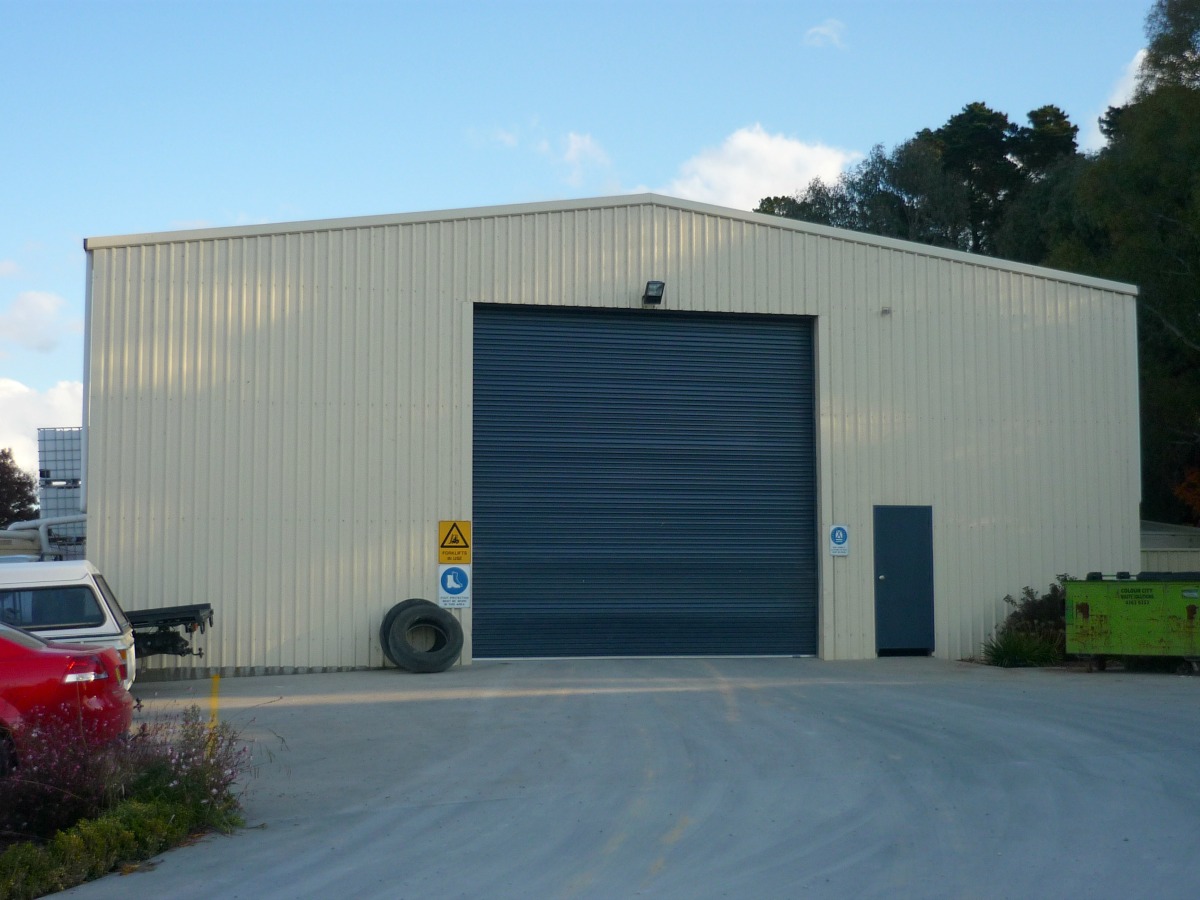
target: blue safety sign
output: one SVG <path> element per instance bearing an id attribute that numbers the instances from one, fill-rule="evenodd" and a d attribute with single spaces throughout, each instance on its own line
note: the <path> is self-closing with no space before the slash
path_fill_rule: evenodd
<path id="1" fill-rule="evenodd" d="M 469 608 L 471 604 L 471 565 L 446 565 L 442 564 L 439 568 L 439 593 L 438 597 L 439 605 L 445 608 Z"/>
<path id="2" fill-rule="evenodd" d="M 461 594 L 467 589 L 469 583 L 469 579 L 465 571 L 460 567 L 447 567 L 441 574 L 441 583 L 443 591 L 453 596 Z"/>
<path id="3" fill-rule="evenodd" d="M 849 531 L 847 527 L 843 525 L 835 525 L 830 528 L 829 535 L 829 551 L 831 556 L 849 556 Z"/>

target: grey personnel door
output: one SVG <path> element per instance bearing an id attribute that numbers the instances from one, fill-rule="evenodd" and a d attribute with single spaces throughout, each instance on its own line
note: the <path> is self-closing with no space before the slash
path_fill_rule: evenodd
<path id="1" fill-rule="evenodd" d="M 875 573 L 876 640 L 878 655 L 928 655 L 934 651 L 934 610 L 932 508 L 928 506 L 875 506 L 874 511 L 874 551 Z"/>

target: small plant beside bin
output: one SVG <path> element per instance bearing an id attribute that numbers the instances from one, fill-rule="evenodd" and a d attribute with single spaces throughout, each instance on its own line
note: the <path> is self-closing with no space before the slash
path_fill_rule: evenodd
<path id="1" fill-rule="evenodd" d="M 984 641 L 982 648 L 984 661 L 989 665 L 1005 667 L 1046 666 L 1060 664 L 1065 658 L 1066 575 L 1060 575 L 1044 594 L 1029 585 L 1023 589 L 1019 598 L 1008 595 L 1003 600 L 1012 609 L 991 639 Z"/>

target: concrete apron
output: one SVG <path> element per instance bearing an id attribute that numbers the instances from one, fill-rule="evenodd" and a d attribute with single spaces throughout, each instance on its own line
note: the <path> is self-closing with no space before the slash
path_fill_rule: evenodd
<path id="1" fill-rule="evenodd" d="M 218 712 L 253 742 L 256 772 L 245 784 L 246 829 L 232 836 L 210 836 L 128 876 L 112 875 L 67 893 L 77 897 L 267 898 L 314 897 L 793 897 L 901 897 L 1182 896 L 1200 884 L 1200 859 L 1190 838 L 1200 826 L 1200 780 L 1195 775 L 1200 741 L 1200 677 L 996 669 L 930 659 L 826 662 L 814 659 L 711 658 L 483 662 L 431 676 L 393 670 L 221 679 Z M 196 703 L 207 716 L 212 686 L 206 681 L 138 684 L 148 721 Z"/>

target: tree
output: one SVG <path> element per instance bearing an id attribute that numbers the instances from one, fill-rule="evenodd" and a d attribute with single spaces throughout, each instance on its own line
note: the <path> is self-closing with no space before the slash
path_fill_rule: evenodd
<path id="1" fill-rule="evenodd" d="M 817 178 L 796 197 L 764 197 L 755 211 L 968 251 L 996 253 L 998 235 L 1008 207 L 1024 188 L 1040 180 L 1064 160 L 1075 158 L 1077 129 L 1059 107 L 1047 105 L 1028 113 L 1029 126 L 1015 126 L 1006 115 L 979 103 L 971 103 L 936 130 L 925 129 L 888 153 L 877 144 L 867 157 L 829 186 Z"/>
<path id="2" fill-rule="evenodd" d="M 764 198 L 753 211 L 835 227 L 846 227 L 844 210 L 845 201 L 840 191 L 841 180 L 832 186 L 828 186 L 818 178 L 814 178 L 803 192 L 794 196 L 781 196 Z"/>
<path id="3" fill-rule="evenodd" d="M 1095 262 L 1095 273 L 1137 282 L 1141 288 L 1140 306 L 1146 313 L 1139 325 L 1161 334 L 1174 353 L 1200 354 L 1200 90 L 1167 85 L 1125 108 L 1117 118 L 1111 140 L 1081 182 L 1079 201 L 1094 219 L 1104 223 L 1107 239 Z"/>
<path id="4" fill-rule="evenodd" d="M 1139 285 L 1137 302 L 1142 423 L 1143 514 L 1149 518 L 1174 521 L 1187 515 L 1178 487 L 1189 469 L 1200 466 L 1200 89 L 1165 82 L 1104 117 L 1108 144 L 1085 167 L 1077 181 L 1074 199 L 1074 230 L 1049 243 L 1044 263 Z"/>
<path id="5" fill-rule="evenodd" d="M 35 479 L 17 466 L 11 449 L 0 449 L 0 529 L 6 528 L 14 522 L 37 518 L 38 508 Z"/>
<path id="6" fill-rule="evenodd" d="M 1020 184 L 1023 174 L 1011 155 L 1012 143 L 1018 132 L 1005 114 L 991 109 L 982 103 L 976 102 L 967 105 L 936 131 L 923 133 L 940 148 L 943 169 L 949 174 L 957 178 L 967 192 L 969 227 L 966 249 L 973 252 L 993 252 L 995 232 L 999 227 L 1004 202 Z"/>
<path id="7" fill-rule="evenodd" d="M 1146 19 L 1147 52 L 1140 69 L 1137 98 L 1141 99 L 1162 87 L 1173 86 L 1200 89 L 1200 0 L 1156 0 Z"/>
<path id="8" fill-rule="evenodd" d="M 903 200 L 905 227 L 899 237 L 946 248 L 968 249 L 970 228 L 970 198 L 965 185 L 945 170 L 940 146 L 925 132 L 898 146 L 890 156 L 890 175 L 893 188 Z"/>
<path id="9" fill-rule="evenodd" d="M 1009 152 L 1024 174 L 1034 181 L 1039 180 L 1062 161 L 1074 157 L 1077 153 L 1077 143 L 1078 127 L 1071 123 L 1066 113 L 1055 105 L 1045 105 L 1028 113 L 1029 126 L 1016 127 L 1009 135 L 1007 141 Z"/>
<path id="10" fill-rule="evenodd" d="M 1078 202 L 1079 183 L 1095 161 L 1078 153 L 1061 159 L 1028 183 L 1009 201 L 995 239 L 995 252 L 998 257 L 1071 271 L 1094 274 L 1098 260 L 1109 243 L 1104 224 Z"/>

